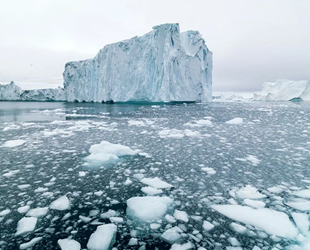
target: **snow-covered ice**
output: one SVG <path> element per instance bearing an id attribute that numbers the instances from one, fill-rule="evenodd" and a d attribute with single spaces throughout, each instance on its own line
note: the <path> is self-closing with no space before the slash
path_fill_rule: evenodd
<path id="1" fill-rule="evenodd" d="M 16 232 L 15 234 L 16 236 L 21 235 L 26 233 L 31 232 L 35 229 L 37 222 L 38 219 L 35 217 L 25 217 L 18 221 Z"/>

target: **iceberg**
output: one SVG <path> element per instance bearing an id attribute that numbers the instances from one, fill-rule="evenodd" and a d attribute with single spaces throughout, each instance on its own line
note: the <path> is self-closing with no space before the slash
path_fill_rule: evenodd
<path id="1" fill-rule="evenodd" d="M 207 47 L 204 40 L 198 31 L 188 31 L 180 34 L 179 24 L 162 24 L 164 25 L 154 26 L 152 31 L 140 37 L 134 37 L 128 40 L 107 45 L 92 59 L 67 63 L 63 74 L 64 80 L 64 87 L 67 101 L 106 102 L 193 102 L 208 102 L 212 100 L 211 86 L 212 84 L 212 53 Z"/>
<path id="2" fill-rule="evenodd" d="M 296 81 L 281 79 L 279 80 L 278 80 L 274 83 L 268 82 L 264 83 L 263 88 L 261 92 L 254 93 L 254 100 L 267 101 L 277 101 L 302 100 L 310 100 L 310 81 L 306 80 Z"/>
<path id="3" fill-rule="evenodd" d="M 65 101 L 65 91 L 63 88 L 49 89 L 39 89 L 25 90 L 20 87 L 13 81 L 9 84 L 5 85 L 0 85 L 0 100 L 5 101 Z"/>

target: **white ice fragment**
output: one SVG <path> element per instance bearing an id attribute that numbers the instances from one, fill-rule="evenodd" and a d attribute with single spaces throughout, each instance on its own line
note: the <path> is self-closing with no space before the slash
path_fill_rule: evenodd
<path id="1" fill-rule="evenodd" d="M 239 224 L 232 222 L 230 225 L 233 230 L 238 233 L 243 234 L 247 231 L 247 228 Z"/>
<path id="2" fill-rule="evenodd" d="M 19 213 L 24 214 L 22 213 L 27 213 L 27 212 L 30 208 L 30 206 L 26 205 L 21 207 L 20 206 L 17 210 Z"/>
<path id="3" fill-rule="evenodd" d="M 145 178 L 140 181 L 145 184 L 153 187 L 156 188 L 168 189 L 173 187 L 172 185 L 165 182 L 161 180 L 157 177 L 153 178 Z"/>
<path id="4" fill-rule="evenodd" d="M 125 220 L 121 217 L 109 217 L 109 220 L 113 223 L 123 223 L 124 221 Z"/>
<path id="5" fill-rule="evenodd" d="M 151 229 L 154 230 L 155 230 L 161 227 L 161 224 L 155 223 L 151 223 L 150 226 Z"/>
<path id="6" fill-rule="evenodd" d="M 173 216 L 178 220 L 185 221 L 183 222 L 188 222 L 189 219 L 187 214 L 186 212 L 175 209 Z"/>
<path id="7" fill-rule="evenodd" d="M 28 242 L 21 244 L 20 247 L 21 250 L 25 249 L 29 249 L 31 248 L 40 241 L 42 240 L 42 237 L 38 237 L 34 238 Z M 67 250 L 69 250 L 68 248 Z"/>
<path id="8" fill-rule="evenodd" d="M 246 160 L 251 162 L 252 165 L 257 166 L 260 162 L 260 161 L 256 156 L 252 155 L 248 155 L 246 158 Z"/>
<path id="9" fill-rule="evenodd" d="M 226 120 L 226 124 L 232 124 L 236 125 L 241 124 L 243 123 L 243 119 L 241 118 L 234 118 L 234 119 L 227 121 Z"/>
<path id="10" fill-rule="evenodd" d="M 37 221 L 37 218 L 35 217 L 25 217 L 18 221 L 17 228 L 17 230 L 15 234 L 15 236 L 21 235 L 32 231 L 35 229 Z"/>
<path id="11" fill-rule="evenodd" d="M 288 206 L 301 211 L 310 211 L 310 201 L 297 201 L 295 202 L 290 202 L 284 203 Z"/>
<path id="12" fill-rule="evenodd" d="M 117 144 L 113 144 L 109 142 L 103 140 L 100 144 L 96 144 L 91 146 L 89 151 L 90 155 L 86 157 L 85 156 L 85 160 L 91 164 L 98 164 L 106 162 L 113 160 L 118 160 L 120 156 L 133 155 L 137 154 L 140 151 L 136 150 L 132 150 L 130 147 Z"/>
<path id="13" fill-rule="evenodd" d="M 142 187 L 141 190 L 143 192 L 146 194 L 151 196 L 163 193 L 164 192 L 160 189 L 155 188 L 151 187 L 147 186 L 149 187 Z"/>
<path id="14" fill-rule="evenodd" d="M 233 246 L 240 246 L 240 242 L 235 238 L 233 237 L 229 237 L 228 239 L 229 243 Z"/>
<path id="15" fill-rule="evenodd" d="M 0 217 L 3 217 L 9 214 L 10 212 L 11 214 L 11 210 L 9 209 L 4 209 L 6 210 L 2 210 L 0 213 Z"/>
<path id="16" fill-rule="evenodd" d="M 309 227 L 310 225 L 309 220 L 309 216 L 308 214 L 300 213 L 292 213 L 292 216 L 298 228 L 301 232 L 301 233 L 305 235 L 309 235 Z"/>
<path id="17" fill-rule="evenodd" d="M 99 226 L 98 226 L 96 230 L 90 237 L 88 241 L 87 246 L 88 250 L 109 250 L 111 246 L 115 243 L 116 234 L 117 230 L 117 226 L 113 224 L 107 224 Z"/>
<path id="18" fill-rule="evenodd" d="M 244 205 L 250 206 L 254 208 L 263 208 L 267 205 L 264 202 L 255 200 L 247 199 L 246 198 L 243 202 Z"/>
<path id="19" fill-rule="evenodd" d="M 162 239 L 170 244 L 172 244 L 177 241 L 177 240 L 181 238 L 181 236 L 179 232 L 174 228 L 171 228 L 167 230 L 160 236 Z"/>
<path id="20" fill-rule="evenodd" d="M 247 185 L 244 187 L 239 189 L 236 193 L 237 197 L 241 199 L 261 199 L 266 197 L 266 195 L 264 195 L 258 192 L 258 190 L 256 188 L 249 185 Z"/>
<path id="21" fill-rule="evenodd" d="M 306 190 L 301 190 L 292 192 L 292 196 L 293 195 L 303 198 L 308 198 L 309 200 L 310 196 L 310 189 L 304 189 Z"/>
<path id="22" fill-rule="evenodd" d="M 208 231 L 212 230 L 215 226 L 211 223 L 207 221 L 204 221 L 203 224 L 203 229 L 207 231 Z"/>
<path id="23" fill-rule="evenodd" d="M 176 221 L 176 219 L 172 216 L 168 214 L 167 215 L 166 213 L 165 218 L 169 223 L 175 223 Z"/>
<path id="24" fill-rule="evenodd" d="M 134 246 L 138 245 L 138 239 L 136 238 L 131 238 L 128 243 L 128 246 Z"/>
<path id="25" fill-rule="evenodd" d="M 1 146 L 4 147 L 11 148 L 23 145 L 23 144 L 27 142 L 24 140 L 8 140 L 10 141 L 5 141 L 3 145 Z"/>
<path id="26" fill-rule="evenodd" d="M 21 184 L 23 185 L 18 185 L 17 187 L 22 190 L 25 189 L 29 188 L 30 187 L 32 186 L 29 184 Z"/>
<path id="27" fill-rule="evenodd" d="M 72 239 L 59 239 L 57 242 L 61 249 L 64 250 L 80 250 L 81 248 L 81 247 L 80 243 Z"/>
<path id="28" fill-rule="evenodd" d="M 274 235 L 292 239 L 295 239 L 298 234 L 297 230 L 288 217 L 285 213 L 265 208 L 258 209 L 254 209 L 249 207 L 237 205 L 212 205 L 211 207 L 220 213 L 234 220 L 257 227 L 265 231 L 270 234 L 274 234 Z"/>
<path id="29" fill-rule="evenodd" d="M 170 250 L 184 250 L 195 249 L 195 245 L 191 242 L 188 242 L 181 245 L 182 244 L 176 244 L 176 243 L 171 246 Z M 198 250 L 205 249 L 203 248 L 198 248 Z"/>
<path id="30" fill-rule="evenodd" d="M 167 211 L 168 207 L 174 201 L 168 197 L 163 197 L 148 196 L 144 197 L 134 197 L 127 200 L 127 215 L 132 216 L 144 221 L 151 221 L 157 219 L 159 219 L 165 215 Z"/>
<path id="31" fill-rule="evenodd" d="M 70 201 L 67 197 L 68 196 L 61 196 L 61 197 L 51 203 L 50 206 L 51 209 L 63 211 L 63 210 L 67 210 L 71 208 Z"/>
<path id="32" fill-rule="evenodd" d="M 85 216 L 79 215 L 79 219 L 83 221 L 84 223 L 88 223 L 93 219 Z"/>
<path id="33" fill-rule="evenodd" d="M 31 209 L 27 212 L 26 216 L 35 217 L 41 217 L 45 216 L 48 212 L 48 209 L 50 208 L 46 207 L 39 207 L 37 208 Z"/>

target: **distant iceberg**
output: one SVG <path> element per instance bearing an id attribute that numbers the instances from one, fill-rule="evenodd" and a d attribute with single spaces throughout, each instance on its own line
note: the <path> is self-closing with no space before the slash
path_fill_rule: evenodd
<path id="1" fill-rule="evenodd" d="M 42 89 L 24 90 L 12 81 L 10 84 L 2 85 L 0 85 L 0 100 L 5 101 L 64 101 L 66 100 L 65 96 L 65 92 L 63 88 L 51 89 Z"/>
<path id="2" fill-rule="evenodd" d="M 310 81 L 304 80 L 299 81 L 295 81 L 289 80 L 281 79 L 273 83 L 268 82 L 264 83 L 263 88 L 261 92 L 254 93 L 254 100 L 273 101 L 287 100 L 297 99 L 297 98 L 301 100 L 310 100 Z"/>
<path id="3" fill-rule="evenodd" d="M 212 52 L 208 50 L 204 40 L 198 31 L 188 31 L 180 34 L 179 24 L 165 24 L 153 27 L 153 30 L 143 36 L 108 45 L 99 51 L 95 58 L 86 60 L 67 63 L 63 74 L 66 97 L 67 101 L 106 102 L 172 102 L 177 101 L 204 102 L 208 102 L 212 100 L 211 86 L 212 84 Z"/>

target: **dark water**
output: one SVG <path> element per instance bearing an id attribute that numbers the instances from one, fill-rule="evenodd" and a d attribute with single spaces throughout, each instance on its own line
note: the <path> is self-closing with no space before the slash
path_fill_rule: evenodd
<path id="1" fill-rule="evenodd" d="M 89 238 L 99 224 L 110 223 L 109 219 L 102 219 L 99 215 L 111 209 L 124 219 L 124 223 L 119 223 L 114 247 L 118 249 L 154 249 L 170 249 L 171 245 L 160 238 L 161 234 L 170 227 L 179 226 L 183 232 L 182 237 L 176 243 L 192 242 L 193 248 L 224 249 L 232 246 L 230 238 L 237 238 L 240 249 L 252 249 L 256 246 L 266 250 L 275 247 L 287 249 L 289 245 L 302 245 L 301 240 L 273 236 L 257 228 L 240 223 L 247 227 L 247 233 L 236 233 L 229 224 L 235 221 L 224 216 L 209 207 L 213 204 L 231 204 L 233 200 L 237 204 L 242 204 L 244 200 L 232 196 L 230 191 L 236 191 L 249 184 L 267 197 L 261 199 L 267 208 L 286 213 L 292 222 L 291 212 L 301 212 L 286 205 L 286 202 L 294 200 L 291 193 L 299 189 L 307 189 L 310 183 L 310 105 L 306 103 L 299 104 L 289 103 L 215 103 L 204 105 L 191 104 L 166 105 L 98 104 L 76 103 L 0 102 L 0 146 L 11 140 L 24 140 L 24 144 L 14 147 L 0 147 L 0 212 L 9 208 L 10 213 L 0 218 L 0 249 L 19 249 L 19 245 L 36 237 L 42 237 L 41 241 L 35 245 L 32 249 L 58 249 L 57 240 L 65 238 L 71 238 L 78 241 L 85 249 Z M 189 217 L 188 223 L 179 220 L 172 224 L 163 218 L 157 222 L 162 225 L 156 230 L 150 229 L 150 223 L 142 222 L 126 215 L 127 200 L 132 197 L 145 195 L 141 190 L 145 185 L 135 178 L 134 174 L 141 174 L 149 178 L 157 177 L 175 187 L 169 190 L 163 189 L 163 196 L 167 196 L 175 200 L 167 213 L 173 215 L 174 208 L 186 212 Z M 143 155 L 125 156 L 118 161 L 106 163 L 99 166 L 86 166 L 84 157 L 88 156 L 90 146 L 102 141 L 125 145 L 133 149 L 138 149 L 152 156 L 147 158 Z M 51 202 L 64 195 L 70 199 L 71 206 L 70 210 L 60 211 L 49 209 L 47 215 L 39 218 L 35 230 L 27 234 L 15 236 L 18 221 L 26 215 L 16 211 L 20 207 L 28 205 L 32 208 L 49 207 Z M 210 231 L 202 229 L 203 221 L 208 221 L 216 226 Z M 237 117 L 243 119 L 243 123 L 231 125 L 225 122 Z M 138 246 L 128 246 L 128 242 L 134 235 L 138 240 Z M 272 193 L 267 189 L 275 186 L 284 189 L 281 193 Z M 84 222 L 78 217 L 82 215 L 90 218 L 90 222 Z M 132 181 L 130 185 L 125 185 L 126 180 Z M 97 191 L 102 191 L 101 196 L 95 195 Z M 30 184 L 25 189 L 19 185 Z"/>

